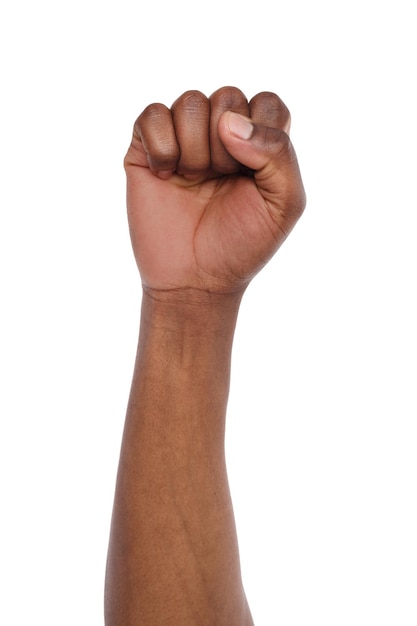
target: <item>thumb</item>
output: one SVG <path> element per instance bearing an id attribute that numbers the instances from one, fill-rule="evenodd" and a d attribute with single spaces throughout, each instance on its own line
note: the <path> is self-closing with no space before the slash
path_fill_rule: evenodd
<path id="1" fill-rule="evenodd" d="M 291 214 L 294 218 L 294 223 L 301 214 L 305 206 L 306 199 L 296 154 L 289 137 L 287 133 L 280 129 L 257 124 L 248 118 L 234 112 L 228 111 L 223 113 L 219 120 L 218 131 L 220 138 L 226 149 L 238 162 L 254 171 L 254 178 L 260 194 L 269 203 L 284 217 L 283 211 L 291 221 Z"/>

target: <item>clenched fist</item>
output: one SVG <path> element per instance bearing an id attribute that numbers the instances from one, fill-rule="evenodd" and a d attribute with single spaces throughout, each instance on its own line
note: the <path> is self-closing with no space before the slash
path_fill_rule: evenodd
<path id="1" fill-rule="evenodd" d="M 220 294 L 243 292 L 250 280 L 272 256 L 289 233 L 304 209 L 305 195 L 296 156 L 288 135 L 290 122 L 289 112 L 279 97 L 271 92 L 260 92 L 248 102 L 244 94 L 235 87 L 222 87 L 209 98 L 197 91 L 189 91 L 180 96 L 170 108 L 162 104 L 152 104 L 146 107 L 135 123 L 132 141 L 125 158 L 127 178 L 127 201 L 129 224 L 134 253 L 145 289 L 169 291 L 184 289 L 197 289 Z"/>

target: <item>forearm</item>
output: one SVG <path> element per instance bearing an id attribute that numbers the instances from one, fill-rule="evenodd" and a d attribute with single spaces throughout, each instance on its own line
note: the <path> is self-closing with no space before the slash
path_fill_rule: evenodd
<path id="1" fill-rule="evenodd" d="M 218 296 L 192 291 L 188 294 L 181 293 L 175 301 L 160 294 L 144 293 L 139 344 L 122 446 L 112 527 L 107 576 L 106 609 L 108 626 L 121 626 L 174 623 L 189 625 L 243 626 L 251 623 L 241 583 L 238 550 L 224 457 L 224 426 L 229 385 L 232 342 L 240 299 L 238 295 Z"/>

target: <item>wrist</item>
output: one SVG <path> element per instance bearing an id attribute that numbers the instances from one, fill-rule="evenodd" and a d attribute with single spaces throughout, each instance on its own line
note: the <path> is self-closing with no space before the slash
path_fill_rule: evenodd
<path id="1" fill-rule="evenodd" d="M 160 292 L 144 288 L 143 292 L 139 344 L 135 371 L 137 380 L 153 379 L 155 387 L 161 391 L 161 380 L 165 390 L 172 388 L 182 397 L 187 396 L 192 388 L 194 395 L 200 393 L 211 403 L 223 405 L 227 397 L 230 373 L 230 364 L 235 327 L 241 298 L 236 295 L 221 297 L 204 294 L 195 290 L 177 290 L 175 294 L 164 291 Z M 224 409 L 217 411 L 224 418 Z"/>
<path id="2" fill-rule="evenodd" d="M 168 290 L 160 290 L 143 286 L 142 315 L 150 316 L 155 323 L 162 323 L 165 327 L 174 329 L 179 326 L 183 328 L 199 328 L 206 333 L 211 329 L 216 330 L 229 328 L 235 325 L 243 292 L 229 293 L 217 293 L 194 288 L 183 288 Z"/>

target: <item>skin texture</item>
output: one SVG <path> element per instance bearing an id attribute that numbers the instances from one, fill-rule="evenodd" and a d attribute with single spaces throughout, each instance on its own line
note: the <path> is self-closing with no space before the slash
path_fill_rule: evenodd
<path id="1" fill-rule="evenodd" d="M 223 87 L 208 98 L 196 90 L 183 93 L 170 108 L 158 103 L 149 105 L 136 120 L 131 144 L 125 159 L 128 217 L 132 244 L 143 285 L 142 310 L 137 356 L 125 424 L 116 489 L 106 575 L 105 608 L 106 626 L 249 626 L 253 623 L 242 585 L 237 540 L 224 457 L 224 434 L 233 337 L 241 299 L 249 282 L 278 249 L 295 224 L 305 207 L 305 196 L 295 153 L 289 138 L 290 116 L 287 108 L 277 95 L 265 91 L 248 100 L 238 88 Z"/>

